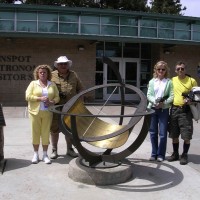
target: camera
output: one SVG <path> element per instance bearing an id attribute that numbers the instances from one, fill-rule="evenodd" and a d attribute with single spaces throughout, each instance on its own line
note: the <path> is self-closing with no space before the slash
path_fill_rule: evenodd
<path id="1" fill-rule="evenodd" d="M 63 92 L 59 91 L 59 97 L 62 99 L 64 99 L 68 96 Z"/>
<path id="2" fill-rule="evenodd" d="M 165 101 L 167 99 L 163 97 L 160 97 L 156 99 L 156 103 L 160 103 Z"/>
<path id="3" fill-rule="evenodd" d="M 190 98 L 190 97 L 189 93 L 182 93 L 182 96 L 185 98 Z"/>

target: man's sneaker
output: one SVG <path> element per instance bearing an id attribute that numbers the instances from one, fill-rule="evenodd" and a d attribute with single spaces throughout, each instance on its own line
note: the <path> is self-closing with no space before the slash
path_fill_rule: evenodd
<path id="1" fill-rule="evenodd" d="M 51 154 L 50 157 L 52 159 L 56 159 L 58 157 L 57 150 L 53 149 Z"/>
<path id="2" fill-rule="evenodd" d="M 74 150 L 73 148 L 69 148 L 68 150 L 67 148 L 67 155 L 68 155 L 75 158 L 76 157 L 78 157 L 78 155 Z"/>
<path id="3" fill-rule="evenodd" d="M 34 154 L 33 159 L 32 157 L 32 162 L 33 164 L 37 164 L 39 162 L 39 158 L 38 154 Z"/>
<path id="4" fill-rule="evenodd" d="M 170 162 L 179 160 L 179 154 L 175 152 L 168 158 L 169 163 Z"/>
<path id="5" fill-rule="evenodd" d="M 184 152 L 181 156 L 180 163 L 182 165 L 186 165 L 188 162 L 188 155 L 185 153 Z"/>
<path id="6" fill-rule="evenodd" d="M 47 155 L 45 155 L 44 157 L 43 155 L 43 160 L 45 163 L 46 164 L 51 164 L 51 161 Z"/>

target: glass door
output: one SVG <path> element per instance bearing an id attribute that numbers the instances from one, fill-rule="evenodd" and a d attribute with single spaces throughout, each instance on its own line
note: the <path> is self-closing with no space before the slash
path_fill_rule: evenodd
<path id="1" fill-rule="evenodd" d="M 117 69 L 119 72 L 124 83 L 129 84 L 134 86 L 139 87 L 139 59 L 127 58 L 110 58 L 115 64 Z M 112 87 L 109 88 L 104 88 L 104 100 L 110 99 L 108 100 L 120 100 L 120 92 L 119 88 Z M 115 75 L 111 68 L 106 64 L 104 64 L 104 84 L 111 83 L 118 83 L 117 77 Z M 126 89 L 125 92 L 125 99 L 128 100 L 137 100 L 138 98 L 138 96 L 128 89 Z"/>

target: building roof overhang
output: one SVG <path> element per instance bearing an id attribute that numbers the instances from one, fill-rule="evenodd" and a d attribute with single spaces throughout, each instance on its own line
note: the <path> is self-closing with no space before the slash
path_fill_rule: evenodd
<path id="1" fill-rule="evenodd" d="M 104 9 L 56 6 L 32 5 L 24 4 L 19 5 L 9 4 L 1 4 L 0 9 L 0 37 L 25 37 L 48 38 L 84 39 L 87 40 L 99 40 L 137 42 L 154 43 L 185 44 L 195 45 L 200 43 L 200 18 L 183 16 L 177 15 L 159 14 L 140 12 Z"/>

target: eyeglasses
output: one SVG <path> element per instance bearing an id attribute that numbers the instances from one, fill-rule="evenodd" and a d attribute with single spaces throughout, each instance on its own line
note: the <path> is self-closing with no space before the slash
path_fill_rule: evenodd
<path id="1" fill-rule="evenodd" d="M 179 71 L 181 70 L 182 71 L 186 70 L 184 68 L 180 67 L 175 70 Z"/>
<path id="2" fill-rule="evenodd" d="M 165 71 L 167 69 L 162 68 L 164 69 L 159 69 L 161 68 L 155 70 L 160 71 Z"/>

